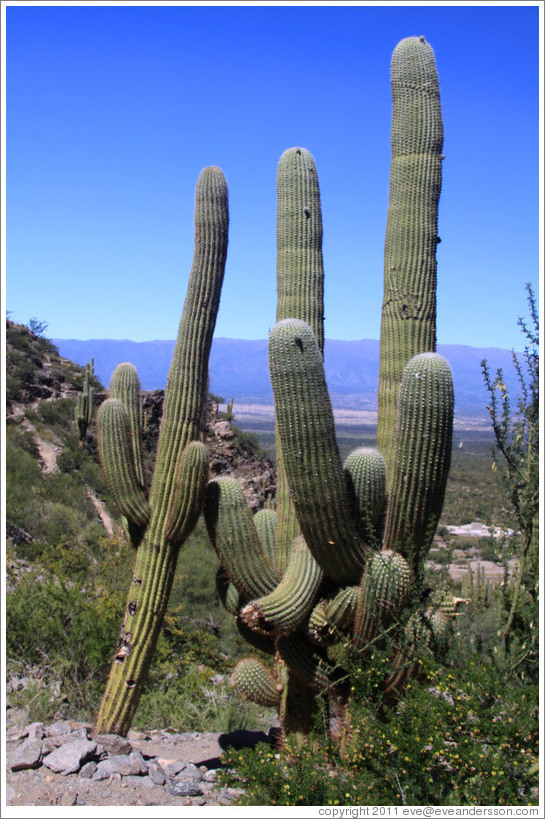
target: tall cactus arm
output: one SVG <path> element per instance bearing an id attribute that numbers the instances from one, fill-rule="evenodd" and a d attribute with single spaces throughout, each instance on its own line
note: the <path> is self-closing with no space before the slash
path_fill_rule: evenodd
<path id="1" fill-rule="evenodd" d="M 319 183 L 315 162 L 309 151 L 296 146 L 285 151 L 279 160 L 277 172 L 277 291 L 278 295 L 276 317 L 277 321 L 287 318 L 299 318 L 311 326 L 322 355 L 324 347 L 324 272 L 322 251 L 323 231 Z"/>
<path id="2" fill-rule="evenodd" d="M 268 594 L 278 585 L 279 578 L 268 555 L 262 546 L 242 488 L 235 479 L 228 477 L 221 477 L 210 482 L 207 488 L 205 507 L 205 519 L 210 539 L 229 578 L 246 600 Z"/>
<path id="3" fill-rule="evenodd" d="M 323 231 L 319 183 L 314 159 L 308 150 L 296 146 L 285 151 L 280 158 L 277 171 L 277 321 L 287 318 L 295 318 L 305 321 L 312 329 L 322 356 L 324 347 L 324 273 L 322 249 Z M 277 475 L 277 508 L 279 512 L 275 563 L 282 572 L 287 566 L 292 542 L 300 532 L 284 465 L 280 438 L 276 431 Z"/>
<path id="4" fill-rule="evenodd" d="M 384 547 L 403 554 L 413 569 L 417 583 L 421 578 L 424 561 L 432 542 L 442 510 L 451 458 L 454 399 L 452 374 L 447 361 L 437 353 L 423 353 L 414 357 L 405 368 L 400 390 L 398 419 L 392 482 L 385 528 Z"/>
<path id="5" fill-rule="evenodd" d="M 358 537 L 336 439 L 333 413 L 326 383 L 322 357 L 310 327 L 300 320 L 285 319 L 276 324 L 269 336 L 269 365 L 275 403 L 275 412 L 286 471 L 302 533 L 316 560 L 331 579 L 341 584 L 359 581 L 366 557 L 370 550 Z"/>
<path id="6" fill-rule="evenodd" d="M 180 545 L 178 537 L 175 544 L 167 540 L 166 532 L 180 508 L 186 508 L 192 521 L 196 520 L 196 509 L 183 498 L 184 492 L 190 497 L 195 489 L 189 484 L 182 493 L 176 480 L 181 454 L 189 443 L 203 438 L 208 386 L 208 360 L 220 298 L 227 252 L 228 232 L 228 192 L 224 176 L 220 168 L 212 167 L 202 171 L 197 182 L 195 197 L 195 250 L 180 324 L 165 392 L 164 408 L 155 467 L 149 498 L 151 517 L 143 539 L 137 550 L 133 577 L 115 659 L 102 700 L 96 726 L 98 733 L 127 733 L 138 704 L 155 648 L 172 587 Z M 178 519 L 176 528 L 187 533 L 190 526 Z"/>
<path id="7" fill-rule="evenodd" d="M 108 487 L 114 501 L 123 515 L 132 523 L 140 527 L 146 526 L 150 518 L 150 509 L 137 473 L 134 461 L 132 439 L 128 412 L 119 399 L 109 398 L 101 406 L 97 414 L 99 450 L 103 473 Z"/>
<path id="8" fill-rule="evenodd" d="M 397 413 L 397 394 L 405 365 L 415 354 L 436 350 L 436 290 L 437 268 L 436 260 L 438 209 L 442 177 L 442 160 L 443 130 L 437 70 L 433 50 L 423 37 L 409 37 L 401 41 L 394 50 L 391 62 L 392 112 L 390 197 L 387 220 L 384 259 L 384 291 L 380 337 L 380 357 L 378 399 L 379 404 L 377 442 L 378 448 L 385 456 L 389 471 Z"/>
<path id="9" fill-rule="evenodd" d="M 313 607 L 323 580 L 323 573 L 301 535 L 294 541 L 288 565 L 280 583 L 274 591 L 262 598 L 250 602 L 241 611 L 241 617 L 248 626 L 255 629 L 289 631 L 300 625 Z"/>
<path id="10" fill-rule="evenodd" d="M 227 251 L 229 215 L 227 186 L 222 171 L 214 166 L 201 171 L 197 185 L 195 199 L 195 248 L 186 297 L 166 386 L 162 421 L 155 468 L 150 493 L 150 503 L 155 517 L 163 522 L 166 514 L 172 513 L 171 507 L 178 461 L 181 452 L 190 441 L 203 440 L 208 386 L 208 363 L 223 281 Z"/>
<path id="11" fill-rule="evenodd" d="M 140 395 L 140 382 L 136 368 L 130 362 L 123 362 L 114 369 L 110 384 L 110 398 L 119 399 L 124 405 L 128 414 L 131 433 L 133 456 L 136 473 L 141 486 L 145 486 L 142 449 L 142 407 Z"/>

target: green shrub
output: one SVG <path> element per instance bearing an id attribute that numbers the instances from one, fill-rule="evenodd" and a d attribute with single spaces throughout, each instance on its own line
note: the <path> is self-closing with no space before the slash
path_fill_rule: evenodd
<path id="1" fill-rule="evenodd" d="M 109 667 L 125 602 L 125 591 L 129 576 L 131 555 L 127 546 L 117 539 L 104 539 L 101 545 L 102 558 L 99 564 L 93 564 L 86 550 L 76 545 L 72 548 L 44 544 L 40 556 L 41 566 L 17 579 L 12 577 L 13 586 L 6 600 L 6 659 L 8 664 L 18 663 L 24 667 L 43 669 L 34 679 L 57 681 L 71 715 L 91 719 L 97 704 Z M 38 718 L 30 697 L 30 719 Z M 59 703 L 49 702 L 52 717 Z M 46 707 L 43 698 L 38 697 L 40 708 Z"/>
<path id="2" fill-rule="evenodd" d="M 222 781 L 242 787 L 246 791 L 238 805 L 529 805 L 538 804 L 536 763 L 538 750 L 537 688 L 512 688 L 494 668 L 475 655 L 459 669 L 440 669 L 429 665 L 422 681 L 410 683 L 400 705 L 389 710 L 379 709 L 380 695 L 377 688 L 376 667 L 357 668 L 350 707 L 352 725 L 341 752 L 316 734 L 300 750 L 289 745 L 279 758 L 264 745 L 255 752 L 244 751 L 231 755 L 226 762 L 230 769 L 222 774 Z"/>

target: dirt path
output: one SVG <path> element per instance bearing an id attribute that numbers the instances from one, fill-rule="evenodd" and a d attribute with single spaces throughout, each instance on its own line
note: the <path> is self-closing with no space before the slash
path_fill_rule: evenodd
<path id="1" fill-rule="evenodd" d="M 86 495 L 94 505 L 106 531 L 110 535 L 114 535 L 114 523 L 104 504 L 97 495 L 96 492 L 89 487 L 87 487 Z"/>

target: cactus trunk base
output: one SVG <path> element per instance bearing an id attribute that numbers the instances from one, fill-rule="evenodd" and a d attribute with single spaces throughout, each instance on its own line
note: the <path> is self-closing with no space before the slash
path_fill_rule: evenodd
<path id="1" fill-rule="evenodd" d="M 141 695 L 158 640 L 172 585 L 179 550 L 168 544 L 155 544 L 147 537 L 139 548 L 127 604 L 116 651 L 96 722 L 95 729 L 96 734 L 117 734 L 125 737 L 129 729 Z"/>

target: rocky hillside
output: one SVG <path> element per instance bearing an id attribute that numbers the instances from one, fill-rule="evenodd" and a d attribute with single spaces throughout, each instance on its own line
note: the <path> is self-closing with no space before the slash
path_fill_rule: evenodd
<path id="1" fill-rule="evenodd" d="M 10 452 L 19 451 L 18 458 L 23 461 L 18 470 L 8 470 L 9 491 L 6 512 L 7 537 L 13 546 L 29 543 L 44 536 L 43 516 L 49 508 L 47 503 L 41 510 L 41 526 L 33 526 L 36 509 L 32 510 L 26 521 L 24 510 L 19 503 L 10 504 L 10 500 L 23 495 L 24 486 L 14 486 L 24 479 L 24 471 L 28 469 L 39 483 L 35 467 L 44 475 L 79 472 L 87 455 L 98 468 L 95 428 L 92 424 L 83 448 L 78 440 L 73 418 L 77 397 L 83 386 L 84 368 L 59 355 L 57 348 L 49 341 L 32 333 L 26 326 L 15 324 L 8 320 L 6 330 L 6 420 Z M 260 449 L 257 439 L 243 432 L 220 415 L 216 403 L 210 401 L 205 442 L 209 445 L 211 474 L 236 474 L 244 488 L 251 508 L 257 510 L 274 497 L 274 467 L 272 462 Z M 94 519 L 111 534 L 113 530 L 112 519 L 115 515 L 98 471 L 86 463 L 82 502 L 87 511 L 87 524 Z M 159 430 L 164 395 L 163 391 L 143 392 L 143 409 L 146 420 L 144 442 L 150 476 L 153 468 L 153 458 Z M 101 383 L 93 378 L 95 410 L 108 395 Z"/>

